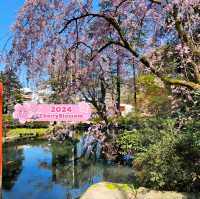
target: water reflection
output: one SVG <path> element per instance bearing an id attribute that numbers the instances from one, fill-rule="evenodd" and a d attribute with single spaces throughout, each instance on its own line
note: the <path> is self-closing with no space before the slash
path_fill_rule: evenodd
<path id="1" fill-rule="evenodd" d="M 5 172 L 3 172 L 3 188 L 6 190 L 11 190 L 14 184 L 17 179 L 18 175 L 21 173 L 22 169 L 22 163 L 24 158 L 23 149 L 17 146 L 12 146 L 14 147 L 4 147 L 4 152 L 3 167 L 3 171 L 7 171 Z"/>
<path id="2" fill-rule="evenodd" d="M 80 197 L 83 192 L 92 184 L 103 180 L 115 182 L 121 182 L 130 183 L 133 178 L 133 172 L 131 168 L 119 166 L 108 165 L 100 162 L 96 162 L 82 158 L 81 159 L 77 159 L 79 148 L 73 146 L 68 142 L 63 144 L 55 143 L 50 144 L 45 141 L 38 141 L 30 144 L 14 145 L 4 146 L 3 190 L 3 199 L 12 199 L 16 198 L 25 199 L 74 199 Z"/>

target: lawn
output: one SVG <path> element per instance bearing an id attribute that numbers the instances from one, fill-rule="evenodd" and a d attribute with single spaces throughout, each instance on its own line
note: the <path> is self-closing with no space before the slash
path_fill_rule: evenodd
<path id="1" fill-rule="evenodd" d="M 16 128 L 14 129 L 9 129 L 5 134 L 4 132 L 4 137 L 17 137 L 21 136 L 36 135 L 41 136 L 46 134 L 47 128 Z"/>

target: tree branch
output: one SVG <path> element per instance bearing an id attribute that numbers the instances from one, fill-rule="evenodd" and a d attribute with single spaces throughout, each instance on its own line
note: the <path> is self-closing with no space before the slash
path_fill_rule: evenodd
<path id="1" fill-rule="evenodd" d="M 131 52 L 132 55 L 139 59 L 139 61 L 143 64 L 148 68 L 151 69 L 149 70 L 164 82 L 164 83 L 172 85 L 183 86 L 189 88 L 189 89 L 200 90 L 200 84 L 195 83 L 190 81 L 176 79 L 163 76 L 163 74 L 156 70 L 147 59 L 146 57 L 140 57 L 140 55 L 131 47 L 129 43 L 128 43 L 125 45 L 120 42 L 109 42 L 99 49 L 98 52 L 99 53 L 109 46 L 113 44 L 123 47 Z"/>
<path id="2" fill-rule="evenodd" d="M 123 0 L 116 6 L 115 11 L 116 14 L 117 12 L 117 11 L 123 4 L 124 3 L 128 1 L 131 1 L 129 0 Z"/>
<path id="3" fill-rule="evenodd" d="M 112 45 L 115 45 L 119 46 L 124 47 L 122 43 L 120 42 L 114 41 L 110 41 L 107 43 L 99 49 L 98 48 L 97 53 L 99 53 L 106 49 L 108 47 Z M 92 61 L 95 57 L 97 55 L 95 55 L 91 57 L 90 61 Z"/>
<path id="4" fill-rule="evenodd" d="M 173 15 L 175 22 L 175 27 L 179 37 L 183 44 L 184 42 L 190 49 L 194 56 L 198 56 L 196 57 L 200 58 L 200 51 L 193 43 L 190 37 L 187 33 L 188 32 L 184 31 L 184 27 L 183 27 L 182 23 L 178 17 L 178 9 L 175 5 L 173 9 L 174 13 L 173 11 Z M 196 64 L 192 64 L 195 76 L 196 81 L 199 83 L 200 83 L 200 72 L 198 66 Z"/>
<path id="5" fill-rule="evenodd" d="M 157 4 L 161 4 L 161 0 L 150 0 L 151 2 Z"/>
<path id="6" fill-rule="evenodd" d="M 90 16 L 94 17 L 98 17 L 103 18 L 107 21 L 113 25 L 115 20 L 113 20 L 115 19 L 109 16 L 104 15 L 106 14 L 92 13 L 86 13 L 86 14 L 78 16 L 79 17 L 74 17 L 66 21 L 66 23 L 64 25 L 63 29 L 60 30 L 59 33 L 60 34 L 65 31 L 65 30 L 68 26 L 68 25 L 77 20 L 85 18 Z"/>
<path id="7" fill-rule="evenodd" d="M 164 78 L 161 78 L 161 80 L 170 85 L 183 86 L 189 89 L 196 90 L 200 90 L 200 84 L 195 83 L 190 81 L 175 79 L 166 77 L 162 77 Z"/>
<path id="8" fill-rule="evenodd" d="M 180 86 L 184 86 L 191 89 L 199 89 L 200 91 L 200 85 L 190 81 L 174 79 L 163 76 L 163 74 L 156 70 L 147 59 L 146 57 L 140 57 L 140 55 L 135 51 L 137 50 L 133 49 L 129 42 L 125 39 L 121 32 L 121 30 L 120 26 L 116 20 L 112 17 L 104 15 L 105 14 L 91 13 L 87 13 L 87 14 L 79 16 L 80 17 L 75 17 L 71 19 L 66 22 L 63 28 L 59 33 L 60 35 L 66 29 L 68 25 L 77 20 L 80 19 L 91 16 L 94 17 L 99 17 L 104 19 L 110 24 L 111 24 L 118 33 L 121 40 L 120 42 L 111 41 L 107 43 L 102 47 L 98 50 L 98 54 L 99 53 L 101 52 L 109 46 L 113 44 L 116 45 L 123 47 L 129 51 L 134 57 L 138 58 L 138 60 L 148 68 L 152 71 L 151 72 L 161 79 L 163 81 L 166 83 Z M 152 0 L 153 3 L 158 3 L 159 5 L 160 1 L 158 0 Z M 179 24 L 176 25 L 178 25 L 177 27 L 179 28 Z"/>

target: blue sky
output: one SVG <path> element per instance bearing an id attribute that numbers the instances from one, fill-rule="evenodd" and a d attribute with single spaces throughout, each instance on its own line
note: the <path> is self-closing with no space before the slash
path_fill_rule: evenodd
<path id="1" fill-rule="evenodd" d="M 1 51 L 5 44 L 12 34 L 10 30 L 11 25 L 14 24 L 17 14 L 18 11 L 23 4 L 24 2 L 24 0 L 0 0 L 0 50 L 1 48 Z"/>
<path id="2" fill-rule="evenodd" d="M 18 12 L 20 8 L 23 4 L 25 0 L 0 0 L 0 50 L 2 50 L 2 49 L 6 43 L 8 39 L 12 36 L 12 34 L 10 30 L 11 25 L 15 23 L 16 15 L 17 17 L 17 12 Z M 98 6 L 98 1 L 94 1 L 94 7 L 97 8 Z"/>
<path id="3" fill-rule="evenodd" d="M 5 49 L 9 50 L 10 45 L 12 40 L 12 36 L 11 27 L 15 22 L 17 15 L 17 14 L 19 10 L 22 6 L 25 1 L 26 0 L 0 0 L 0 52 L 1 54 L 4 48 L 4 52 L 6 52 Z M 26 87 L 26 82 L 25 71 L 22 71 L 21 75 L 20 73 L 20 79 L 24 87 L 25 85 Z M 97 9 L 98 7 L 98 0 L 94 1 L 94 8 Z M 0 64 L 0 71 L 3 70 L 4 66 L 3 64 Z M 6 45 L 6 49 L 5 47 Z"/>
<path id="4" fill-rule="evenodd" d="M 14 24 L 17 16 L 17 13 L 23 4 L 24 2 L 24 0 L 0 0 L 0 52 L 5 52 L 5 50 L 3 51 L 3 50 L 6 44 L 6 48 L 7 50 L 9 49 L 12 38 L 11 25 Z M 24 86 L 25 86 L 25 76 L 23 71 L 20 76 L 20 79 Z M 1 64 L 0 66 L 0 70 L 2 70 L 4 66 L 4 65 Z"/>

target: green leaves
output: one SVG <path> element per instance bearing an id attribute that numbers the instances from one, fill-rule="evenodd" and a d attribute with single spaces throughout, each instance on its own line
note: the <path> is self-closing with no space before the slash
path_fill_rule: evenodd
<path id="1" fill-rule="evenodd" d="M 133 162 L 135 172 L 141 186 L 145 186 L 150 188 L 162 190 L 174 190 L 186 192 L 190 192 L 199 190 L 200 182 L 200 169 L 199 165 L 200 159 L 200 145 L 199 122 L 193 120 L 185 126 L 181 130 L 177 128 L 177 121 L 171 118 L 159 119 L 154 118 L 148 119 L 142 119 L 137 121 L 137 127 L 131 131 L 126 131 L 119 135 L 117 140 L 117 144 L 120 148 L 122 154 L 132 153 L 135 157 Z"/>
<path id="2" fill-rule="evenodd" d="M 23 99 L 22 93 L 21 90 L 22 87 L 18 78 L 17 79 L 17 75 L 14 70 L 9 69 L 5 69 L 5 71 L 1 72 L 0 75 L 0 80 L 3 84 L 4 88 L 3 95 L 3 102 L 4 100 L 3 107 L 3 112 L 6 113 L 10 113 L 13 111 L 14 107 L 14 105 L 18 103 L 22 103 Z"/>

